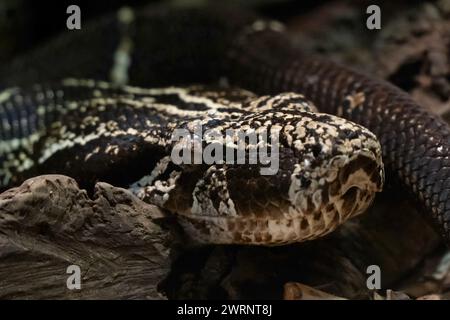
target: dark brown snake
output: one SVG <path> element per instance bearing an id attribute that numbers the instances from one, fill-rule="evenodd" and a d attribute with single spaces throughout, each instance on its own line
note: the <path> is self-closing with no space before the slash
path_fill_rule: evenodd
<path id="1" fill-rule="evenodd" d="M 294 45 L 281 23 L 265 20 L 251 13 L 233 8 L 169 9 L 160 6 L 134 12 L 122 10 L 119 15 L 111 15 L 83 27 L 81 31 L 67 33 L 0 69 L 0 85 L 5 88 L 22 86 L 2 92 L 2 139 L 9 141 L 29 135 L 23 128 L 15 134 L 11 126 L 22 119 L 31 132 L 39 114 L 36 110 L 41 105 L 47 115 L 49 106 L 54 106 L 85 105 L 83 119 L 100 118 L 93 128 L 105 125 L 114 115 L 100 112 L 98 107 L 111 105 L 116 118 L 139 102 L 160 98 L 161 94 L 130 87 L 119 87 L 125 83 L 143 87 L 225 82 L 264 95 L 277 95 L 284 92 L 295 92 L 303 95 L 284 95 L 261 98 L 263 110 L 268 105 L 279 111 L 266 113 L 271 122 L 286 128 L 286 115 L 293 114 L 297 126 L 305 117 L 318 124 L 317 114 L 311 115 L 306 98 L 314 103 L 321 112 L 337 115 L 366 127 L 375 134 L 381 144 L 383 160 L 389 177 L 399 181 L 404 189 L 413 196 L 439 229 L 446 241 L 450 242 L 450 190 L 449 127 L 443 120 L 422 108 L 407 94 L 391 84 L 356 72 L 320 57 L 306 56 Z M 142 158 L 134 157 L 135 152 L 152 160 L 157 168 L 161 168 L 160 190 L 173 186 L 175 179 L 182 189 L 197 192 L 196 199 L 219 197 L 218 205 L 210 206 L 220 214 L 229 214 L 234 210 L 219 210 L 227 197 L 239 202 L 237 214 L 246 213 L 247 217 L 223 224 L 210 221 L 208 214 L 201 223 L 192 220 L 187 224 L 206 236 L 200 240 L 227 243 L 281 243 L 311 239 L 332 230 L 347 217 L 333 215 L 323 218 L 329 212 L 339 213 L 350 185 L 341 189 L 341 196 L 337 201 L 328 199 L 333 193 L 331 183 L 327 186 L 326 199 L 336 206 L 328 211 L 320 206 L 306 210 L 310 215 L 293 226 L 279 219 L 290 205 L 276 199 L 276 208 L 259 214 L 243 208 L 247 195 L 267 187 L 260 198 L 287 194 L 289 183 L 277 175 L 269 182 L 256 175 L 243 176 L 243 171 L 226 171 L 227 177 L 219 178 L 224 171 L 210 172 L 207 167 L 199 170 L 172 168 L 162 161 L 166 153 L 163 149 L 141 147 L 143 142 L 140 117 L 152 117 L 151 128 L 160 142 L 168 135 L 167 122 L 157 112 L 165 113 L 150 103 L 151 114 L 135 112 L 108 133 L 126 132 L 116 142 L 98 140 L 95 146 L 66 148 L 37 167 L 24 156 L 20 159 L 2 153 L 4 188 L 36 174 L 58 172 L 72 175 L 88 183 L 102 178 L 125 186 L 141 178 L 139 188 L 147 187 L 143 174 L 134 168 L 144 165 Z M 228 96 L 208 94 L 206 89 L 190 89 L 186 91 L 224 105 L 221 120 L 230 125 L 232 109 L 241 114 L 238 123 L 250 124 L 259 120 L 252 115 L 245 118 L 247 113 L 256 114 L 251 102 L 258 98 L 239 91 L 228 90 Z M 365 174 L 351 183 L 364 182 L 360 192 L 349 198 L 357 202 L 364 197 L 368 202 L 350 209 L 353 216 L 365 209 L 382 184 L 381 162 L 374 147 L 368 160 L 357 159 L 358 166 Z M 377 144 L 371 133 L 359 126 L 328 116 L 324 123 L 331 123 L 344 130 L 345 136 L 332 141 L 336 145 L 364 137 L 369 143 L 343 153 L 350 155 Z M 186 191 L 179 191 L 166 207 L 190 219 L 192 203 L 179 205 L 193 200 L 186 198 Z M 196 109 L 200 103 L 188 103 L 178 94 L 172 94 L 167 105 L 181 104 L 180 110 Z M 31 169 L 5 180 L 5 164 L 24 166 Z M 228 190 L 208 190 L 216 179 L 236 184 Z M 82 163 L 75 156 L 80 153 L 88 159 L 96 147 L 105 147 L 105 151 Z M 262 232 L 270 223 L 266 217 L 277 214 L 276 231 Z M 49 149 L 49 140 L 38 140 L 31 153 Z M 62 78 L 109 80 L 113 85 L 69 79 L 61 85 Z M 341 183 L 349 183 L 351 174 L 358 171 L 347 164 L 340 169 L 350 171 Z M 84 129 L 80 123 L 73 130 L 76 134 L 69 139 L 76 140 Z M 195 116 L 186 120 L 199 119 L 215 128 L 224 124 L 210 123 L 208 119 Z M 163 199 L 163 195 L 153 189 L 144 195 Z M 199 179 L 201 174 L 204 189 L 191 183 Z M 293 166 L 281 166 L 284 172 L 294 173 Z M 320 151 L 329 161 L 336 154 Z M 116 153 L 106 152 L 107 146 L 119 148 Z M 322 217 L 315 223 L 313 213 L 320 213 Z M 313 132 L 307 132 L 307 137 L 320 138 Z M 177 125 L 185 124 L 176 113 Z M 69 113 L 67 122 L 78 115 Z M 98 97 L 112 100 L 97 102 Z M 224 230 L 235 234 L 220 235 Z M 55 120 L 45 119 L 47 126 Z M 299 159 L 290 155 L 282 159 Z M 178 178 L 179 169 L 185 178 Z M 12 147 L 4 144 L 2 151 Z M 165 124 L 156 128 L 153 123 Z M 58 103 L 57 92 L 62 93 Z M 129 173 L 123 173 L 127 164 Z M 286 236 L 286 230 L 294 233 Z"/>

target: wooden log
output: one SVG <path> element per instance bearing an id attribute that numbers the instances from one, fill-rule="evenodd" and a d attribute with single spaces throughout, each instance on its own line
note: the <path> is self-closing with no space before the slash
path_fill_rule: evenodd
<path id="1" fill-rule="evenodd" d="M 171 238 L 169 232 L 160 227 L 157 223 L 163 216 L 162 212 L 154 206 L 144 203 L 125 190 L 103 183 L 98 183 L 95 187 L 93 195 L 89 196 L 85 190 L 80 190 L 73 179 L 58 175 L 46 175 L 27 180 L 19 187 L 8 190 L 0 195 L 0 298 L 63 299 L 73 298 L 80 299 L 158 299 L 165 298 L 157 291 L 157 285 L 165 276 L 169 269 L 169 258 Z M 81 290 L 69 290 L 66 283 L 71 274 L 65 273 L 70 265 L 80 266 L 81 276 Z"/>

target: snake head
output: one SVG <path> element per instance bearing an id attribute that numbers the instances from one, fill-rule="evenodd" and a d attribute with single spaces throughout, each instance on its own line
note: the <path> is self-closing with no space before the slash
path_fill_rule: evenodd
<path id="1" fill-rule="evenodd" d="M 295 234 L 303 240 L 316 238 L 331 232 L 348 219 L 365 212 L 372 202 L 376 193 L 382 190 L 384 182 L 384 169 L 380 144 L 375 135 L 365 128 L 352 122 L 332 115 L 316 113 L 308 113 L 294 124 L 288 134 L 298 161 L 294 166 L 291 176 L 291 183 L 289 189 L 290 206 L 288 215 L 290 219 L 298 218 L 305 227 Z"/>
<path id="2" fill-rule="evenodd" d="M 177 208 L 173 210 L 180 213 L 180 218 L 186 230 L 199 242 L 210 243 L 230 243 L 276 245 L 311 240 L 331 232 L 348 219 L 364 212 L 372 202 L 376 193 L 382 190 L 384 179 L 384 172 L 380 145 L 375 135 L 365 128 L 347 120 L 327 114 L 317 113 L 309 102 L 297 94 L 284 94 L 269 98 L 260 98 L 257 102 L 258 113 L 248 113 L 239 124 L 233 124 L 236 129 L 271 127 L 279 132 L 277 154 L 279 171 L 272 175 L 262 175 L 258 165 L 213 165 L 200 174 L 201 178 L 189 194 L 194 195 L 193 207 Z M 186 186 L 194 179 L 187 177 L 182 185 Z"/>

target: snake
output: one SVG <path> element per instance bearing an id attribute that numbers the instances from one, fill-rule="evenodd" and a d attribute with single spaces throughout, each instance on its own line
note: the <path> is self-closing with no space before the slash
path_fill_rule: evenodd
<path id="1" fill-rule="evenodd" d="M 311 240 L 331 232 L 348 219 L 364 212 L 384 185 L 384 172 L 415 200 L 446 241 L 450 241 L 450 188 L 449 127 L 443 120 L 415 102 L 408 94 L 391 84 L 319 56 L 304 54 L 282 23 L 264 18 L 255 13 L 237 7 L 217 6 L 178 8 L 151 5 L 137 10 L 125 8 L 84 25 L 81 30 L 66 32 L 0 68 L 0 135 L 0 185 L 4 189 L 40 173 L 59 173 L 70 175 L 86 187 L 100 180 L 126 187 L 140 198 L 176 214 L 187 233 L 195 240 L 204 243 L 227 243 L 273 245 Z M 275 148 L 280 170 L 270 176 L 261 174 L 262 164 L 236 164 L 221 160 L 210 164 L 174 163 L 170 152 L 193 141 L 173 141 L 175 129 L 183 129 L 194 136 L 198 125 L 202 133 L 214 132 L 199 143 L 203 147 L 218 146 L 224 150 L 233 150 L 237 143 L 236 136 L 225 137 L 227 129 L 261 132 L 276 129 L 280 139 L 248 144 L 244 149 L 244 159 L 249 159 L 250 151 L 261 145 Z"/>

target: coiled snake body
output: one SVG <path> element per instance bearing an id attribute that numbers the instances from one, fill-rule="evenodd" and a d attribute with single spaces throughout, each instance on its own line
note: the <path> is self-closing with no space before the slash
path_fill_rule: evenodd
<path id="1" fill-rule="evenodd" d="M 0 69 L 0 84 L 7 89 L 0 94 L 2 185 L 7 187 L 35 174 L 58 172 L 73 176 L 86 185 L 100 179 L 126 186 L 140 197 L 179 214 L 184 226 L 194 238 L 203 242 L 275 244 L 312 239 L 331 231 L 348 218 L 364 211 L 383 185 L 383 171 L 379 144 L 372 131 L 380 141 L 385 166 L 418 201 L 439 228 L 444 237 L 449 241 L 450 196 L 449 128 L 444 121 L 421 108 L 408 95 L 392 85 L 355 72 L 319 57 L 306 57 L 290 40 L 282 25 L 234 8 L 171 9 L 151 7 L 134 13 L 128 9 L 83 27 L 82 31 L 63 36 Z M 260 176 L 258 166 L 225 164 L 207 165 L 176 165 L 167 158 L 173 146 L 170 136 L 174 128 L 183 127 L 189 129 L 193 120 L 221 134 L 228 128 L 255 129 L 275 127 L 280 130 L 280 170 L 273 176 Z M 220 80 L 268 96 L 258 97 L 246 91 L 231 88 L 215 90 L 205 87 L 174 87 L 151 89 L 122 86 L 126 83 L 148 88 L 199 82 L 216 82 Z M 321 110 L 347 119 L 314 112 L 311 101 Z"/>

